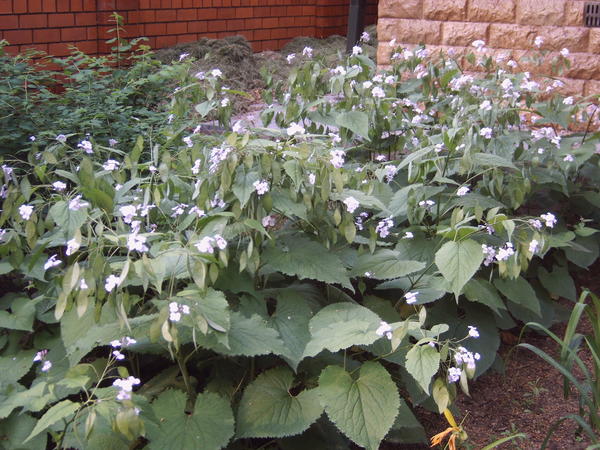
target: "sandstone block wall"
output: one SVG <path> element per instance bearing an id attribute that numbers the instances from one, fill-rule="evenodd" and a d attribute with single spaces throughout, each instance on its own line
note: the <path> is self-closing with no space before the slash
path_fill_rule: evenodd
<path id="1" fill-rule="evenodd" d="M 11 53 L 18 53 L 30 48 L 35 48 L 57 56 L 69 55 L 69 45 L 75 45 L 81 50 L 89 54 L 101 54 L 110 51 L 105 41 L 111 37 L 107 32 L 113 26 L 109 21 L 110 14 L 115 11 L 125 18 L 126 38 L 148 37 L 152 48 L 168 47 L 177 43 L 195 41 L 202 37 L 217 38 L 234 35 L 243 35 L 250 41 L 255 51 L 279 49 L 293 38 L 299 36 L 325 37 L 334 34 L 346 34 L 349 0 L 0 0 L 0 39 L 6 39 L 11 45 L 4 48 Z M 377 18 L 377 0 L 368 0 L 366 24 L 376 23 Z"/>
<path id="2" fill-rule="evenodd" d="M 413 46 L 422 43 L 435 49 L 453 49 L 460 53 L 471 47 L 472 41 L 480 39 L 486 41 L 486 46 L 496 53 L 505 53 L 517 61 L 535 51 L 534 41 L 537 35 L 545 39 L 541 49 L 550 52 L 541 66 L 524 62 L 520 68 L 544 75 L 552 75 L 550 62 L 564 47 L 570 50 L 571 68 L 562 74 L 561 79 L 566 82 L 565 92 L 571 94 L 600 94 L 600 28 L 589 28 L 584 26 L 584 0 L 379 0 L 378 36 L 379 40 L 378 63 L 384 66 L 389 64 L 392 50 L 388 43 L 394 38 L 399 45 Z"/>

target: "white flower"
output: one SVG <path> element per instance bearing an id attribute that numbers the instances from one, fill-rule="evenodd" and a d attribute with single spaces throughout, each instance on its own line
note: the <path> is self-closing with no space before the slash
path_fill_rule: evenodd
<path id="1" fill-rule="evenodd" d="M 417 295 L 420 293 L 417 291 L 413 292 L 409 292 L 404 295 L 407 304 L 414 304 L 417 300 Z"/>
<path id="2" fill-rule="evenodd" d="M 89 154 L 93 153 L 93 147 L 91 142 L 87 140 L 83 140 L 78 144 L 78 148 L 82 148 L 85 152 Z"/>
<path id="3" fill-rule="evenodd" d="M 222 77 L 222 73 L 221 70 L 217 69 L 212 69 L 210 73 L 213 77 L 218 78 Z"/>
<path id="4" fill-rule="evenodd" d="M 536 219 L 531 219 L 530 218 L 529 223 L 534 229 L 539 230 L 542 228 L 542 224 L 540 220 Z"/>
<path id="5" fill-rule="evenodd" d="M 261 196 L 265 194 L 265 193 L 269 191 L 269 185 L 267 181 L 265 180 L 258 180 L 253 183 L 253 187 L 254 187 L 258 195 Z"/>
<path id="6" fill-rule="evenodd" d="M 206 236 L 206 237 L 202 238 L 199 242 L 195 244 L 195 247 L 202 253 L 207 253 L 211 254 L 214 253 L 214 249 L 213 244 L 214 239 L 210 237 Z"/>
<path id="7" fill-rule="evenodd" d="M 137 233 L 133 233 L 128 236 L 127 242 L 127 246 L 129 251 L 133 251 L 135 250 L 140 252 L 144 252 L 148 251 L 148 247 L 145 245 L 147 238 L 144 236 L 138 235 Z"/>
<path id="8" fill-rule="evenodd" d="M 457 191 L 456 195 L 459 196 L 463 196 L 470 192 L 470 188 L 466 186 L 461 186 Z"/>
<path id="9" fill-rule="evenodd" d="M 568 105 L 573 105 L 574 101 L 574 98 L 571 96 L 564 98 L 563 100 L 563 104 Z"/>
<path id="10" fill-rule="evenodd" d="M 189 148 L 193 147 L 193 142 L 191 138 L 191 136 L 187 136 L 182 139 L 183 141 L 187 146 Z"/>
<path id="11" fill-rule="evenodd" d="M 227 242 L 221 235 L 217 234 L 215 236 L 214 234 L 214 239 L 218 248 L 222 250 L 224 250 L 227 246 Z"/>
<path id="12" fill-rule="evenodd" d="M 36 141 L 36 137 L 32 135 L 32 136 L 29 137 L 29 139 L 31 142 L 35 142 Z"/>
<path id="13" fill-rule="evenodd" d="M 392 84 L 396 82 L 396 77 L 391 75 L 387 75 L 384 81 L 385 84 Z"/>
<path id="14" fill-rule="evenodd" d="M 111 147 L 115 147 L 118 143 L 119 141 L 115 139 L 111 138 L 109 140 L 109 146 Z"/>
<path id="15" fill-rule="evenodd" d="M 545 225 L 550 228 L 553 228 L 554 226 L 557 222 L 555 215 L 549 212 L 548 213 L 542 214 L 541 213 L 540 217 L 544 222 L 545 220 Z"/>
<path id="16" fill-rule="evenodd" d="M 356 56 L 357 55 L 362 54 L 363 51 L 361 47 L 359 46 L 353 46 L 352 51 L 352 55 Z"/>
<path id="17" fill-rule="evenodd" d="M 61 181 L 57 181 L 53 183 L 52 182 L 53 189 L 59 192 L 61 192 L 67 188 L 67 184 Z"/>
<path id="18" fill-rule="evenodd" d="M 232 128 L 232 131 L 235 133 L 242 133 L 246 131 L 246 129 L 243 124 L 241 120 L 239 120 L 235 122 Z"/>
<path id="19" fill-rule="evenodd" d="M 158 172 L 157 171 L 158 169 L 153 165 L 149 165 L 148 170 L 152 173 Z"/>
<path id="20" fill-rule="evenodd" d="M 189 205 L 181 203 L 172 208 L 173 214 L 172 212 L 171 217 L 175 218 L 185 213 L 185 208 L 189 207 L 187 206 Z"/>
<path id="21" fill-rule="evenodd" d="M 62 261 L 57 259 L 58 254 L 54 254 L 48 259 L 44 265 L 44 270 L 47 270 L 53 267 L 60 265 L 62 262 Z"/>
<path id="22" fill-rule="evenodd" d="M 67 243 L 66 255 L 69 256 L 71 255 L 79 249 L 80 245 L 77 241 L 76 239 L 70 239 Z"/>
<path id="23" fill-rule="evenodd" d="M 131 223 L 133 219 L 133 218 L 137 213 L 138 207 L 133 205 L 126 205 L 119 208 L 119 211 L 121 214 L 125 223 Z"/>
<path id="24" fill-rule="evenodd" d="M 507 63 L 508 66 L 512 68 L 516 68 L 517 66 L 517 65 L 516 61 L 512 60 L 509 60 Z"/>
<path id="25" fill-rule="evenodd" d="M 369 42 L 371 38 L 369 33 L 365 31 L 361 34 L 360 41 L 365 42 Z"/>
<path id="26" fill-rule="evenodd" d="M 132 376 L 127 377 L 129 378 L 118 379 L 113 382 L 113 386 L 117 386 L 120 390 L 117 396 L 117 400 L 127 400 L 131 399 L 131 393 L 134 385 L 140 385 L 140 380 Z"/>
<path id="27" fill-rule="evenodd" d="M 169 320 L 172 322 L 178 322 L 181 320 L 182 314 L 186 315 L 190 314 L 190 309 L 188 305 L 181 305 L 176 302 L 170 302 L 169 305 Z"/>
<path id="28" fill-rule="evenodd" d="M 407 233 L 406 231 L 402 238 L 403 239 L 412 239 L 414 238 L 414 234 L 412 232 L 408 231 Z"/>
<path id="29" fill-rule="evenodd" d="M 385 321 L 381 321 L 379 326 L 375 332 L 378 336 L 382 336 L 383 338 L 384 334 L 386 338 L 390 340 L 392 339 L 392 329 L 390 325 L 386 322 Z"/>
<path id="30" fill-rule="evenodd" d="M 206 216 L 206 215 L 205 211 L 196 206 L 190 207 L 189 214 L 195 214 L 199 217 L 201 217 Z"/>
<path id="31" fill-rule="evenodd" d="M 294 60 L 296 56 L 295 53 L 292 53 L 287 55 L 286 59 L 289 65 L 290 64 L 291 64 L 293 60 Z"/>
<path id="32" fill-rule="evenodd" d="M 563 161 L 568 162 L 572 162 L 574 161 L 574 157 L 570 154 L 567 154 L 563 159 Z"/>
<path id="33" fill-rule="evenodd" d="M 189 53 L 183 53 L 179 55 L 179 62 L 180 62 L 185 59 L 189 56 Z"/>
<path id="34" fill-rule="evenodd" d="M 480 135 L 487 139 L 490 139 L 492 136 L 492 129 L 488 127 L 483 127 L 479 132 Z"/>
<path id="35" fill-rule="evenodd" d="M 261 222 L 264 228 L 276 226 L 276 220 L 275 216 L 269 215 L 262 218 Z"/>
<path id="36" fill-rule="evenodd" d="M 230 147 L 214 147 L 211 151 L 209 159 L 209 173 L 213 174 L 217 171 L 219 166 L 222 161 L 225 161 L 233 149 Z"/>
<path id="37" fill-rule="evenodd" d="M 328 136 L 331 137 L 333 145 L 334 144 L 341 143 L 341 138 L 338 134 L 334 133 L 328 133 Z"/>
<path id="38" fill-rule="evenodd" d="M 484 261 L 484 266 L 489 266 L 494 260 L 496 256 L 496 250 L 491 246 L 487 246 L 486 244 L 482 244 L 482 248 L 483 254 L 487 257 Z"/>
<path id="39" fill-rule="evenodd" d="M 429 208 L 435 205 L 435 201 L 431 200 L 424 200 L 426 201 L 421 201 L 417 204 L 421 207 Z"/>
<path id="40" fill-rule="evenodd" d="M 343 200 L 343 202 L 346 206 L 348 212 L 352 214 L 360 205 L 359 201 L 357 200 L 353 197 L 350 196 Z"/>
<path id="41" fill-rule="evenodd" d="M 47 372 L 51 369 L 52 365 L 51 361 L 45 360 L 41 368 L 42 373 L 43 372 Z"/>
<path id="42" fill-rule="evenodd" d="M 561 49 L 560 53 L 562 57 L 567 58 L 570 54 L 570 52 L 568 48 L 565 48 Z"/>
<path id="43" fill-rule="evenodd" d="M 529 252 L 531 252 L 533 254 L 537 252 L 539 248 L 539 243 L 536 239 L 532 239 L 530 243 L 529 244 Z"/>
<path id="44" fill-rule="evenodd" d="M 481 40 L 474 40 L 471 45 L 474 47 L 479 51 L 480 51 L 484 48 L 485 44 L 485 41 Z"/>
<path id="45" fill-rule="evenodd" d="M 120 278 L 116 276 L 112 273 L 110 276 L 106 278 L 105 285 L 105 289 L 107 292 L 111 292 L 114 288 L 120 285 Z"/>
<path id="46" fill-rule="evenodd" d="M 383 89 L 381 87 L 377 86 L 373 88 L 371 92 L 373 97 L 378 98 L 383 98 L 385 97 L 385 93 Z"/>
<path id="47" fill-rule="evenodd" d="M 544 39 L 540 36 L 536 36 L 534 40 L 534 45 L 538 48 L 540 48 L 542 45 L 544 41 Z"/>
<path id="48" fill-rule="evenodd" d="M 307 56 L 308 58 L 312 58 L 313 54 L 313 50 L 312 48 L 307 46 L 308 47 L 304 47 L 302 54 L 303 56 Z"/>
<path id="49" fill-rule="evenodd" d="M 450 383 L 454 383 L 459 381 L 461 376 L 462 370 L 459 368 L 454 367 L 450 367 L 448 370 L 448 382 Z"/>
<path id="50" fill-rule="evenodd" d="M 64 134 L 60 134 L 55 137 L 55 139 L 59 142 L 64 144 L 65 142 L 66 144 L 67 138 Z"/>
<path id="51" fill-rule="evenodd" d="M 309 184 L 314 185 L 316 181 L 316 175 L 314 173 L 310 173 L 308 176 Z"/>
<path id="52" fill-rule="evenodd" d="M 503 261 L 509 259 L 515 253 L 513 247 L 512 243 L 508 242 L 507 242 L 503 248 L 499 248 L 496 255 L 495 256 L 496 260 L 501 261 Z"/>
<path id="53" fill-rule="evenodd" d="M 104 170 L 111 171 L 117 170 L 118 169 L 120 164 L 119 162 L 115 160 L 109 159 L 103 165 Z"/>
<path id="54" fill-rule="evenodd" d="M 378 222 L 378 224 L 376 227 L 376 233 L 378 233 L 381 238 L 385 238 L 389 235 L 389 231 L 394 225 L 394 223 L 391 217 L 388 217 Z"/>
<path id="55" fill-rule="evenodd" d="M 305 134 L 305 129 L 300 123 L 292 122 L 286 131 L 287 131 L 288 136 L 292 136 L 298 134 Z"/>
<path id="56" fill-rule="evenodd" d="M 332 72 L 333 74 L 344 75 L 346 74 L 346 71 L 344 67 L 342 66 L 337 66 L 336 68 L 332 69 Z"/>
<path id="57" fill-rule="evenodd" d="M 386 180 L 389 184 L 391 182 L 397 173 L 398 173 L 399 169 L 398 167 L 392 164 L 390 164 L 385 166 L 385 174 Z"/>
<path id="58" fill-rule="evenodd" d="M 37 352 L 33 359 L 33 362 L 40 362 L 45 359 L 46 356 L 48 352 L 48 350 L 42 350 Z"/>
<path id="59" fill-rule="evenodd" d="M 492 105 L 490 101 L 489 100 L 485 100 L 480 104 L 479 109 L 483 110 L 484 111 L 489 111 L 492 109 Z"/>
<path id="60" fill-rule="evenodd" d="M 120 352 L 121 351 L 115 350 L 112 353 L 116 360 L 121 360 L 125 359 L 125 355 Z"/>
<path id="61" fill-rule="evenodd" d="M 468 330 L 468 335 L 473 338 L 479 338 L 480 335 L 476 327 L 468 325 L 470 326 L 468 326 L 469 332 Z"/>
<path id="62" fill-rule="evenodd" d="M 389 46 L 391 47 L 395 47 L 396 45 L 396 39 L 394 38 L 389 42 Z"/>
<path id="63" fill-rule="evenodd" d="M 88 289 L 88 286 L 85 280 L 86 279 L 81 279 L 79 285 L 79 289 L 82 290 Z"/>
<path id="64" fill-rule="evenodd" d="M 29 220 L 33 212 L 34 207 L 31 205 L 21 205 L 19 208 L 19 213 L 23 219 L 24 220 Z"/>
<path id="65" fill-rule="evenodd" d="M 364 84 L 362 85 L 364 89 L 369 89 L 374 84 L 370 81 L 366 81 L 362 83 Z"/>
<path id="66" fill-rule="evenodd" d="M 223 98 L 221 101 L 221 107 L 226 107 L 230 104 L 230 100 L 227 98 Z"/>
<path id="67" fill-rule="evenodd" d="M 69 210 L 76 211 L 89 206 L 89 203 L 86 202 L 81 200 L 82 196 L 81 195 L 77 195 L 76 197 L 69 201 L 69 205 L 68 206 Z"/>
<path id="68" fill-rule="evenodd" d="M 203 80 L 207 77 L 206 76 L 205 72 L 201 71 L 199 72 L 198 72 L 193 76 L 199 80 Z"/>
<path id="69" fill-rule="evenodd" d="M 341 168 L 343 165 L 345 161 L 345 152 L 342 150 L 333 150 L 329 152 L 331 157 L 330 161 L 332 165 L 336 168 Z"/>

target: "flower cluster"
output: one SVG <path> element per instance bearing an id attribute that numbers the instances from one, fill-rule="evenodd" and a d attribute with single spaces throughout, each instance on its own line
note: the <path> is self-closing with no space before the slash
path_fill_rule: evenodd
<path id="1" fill-rule="evenodd" d="M 182 314 L 186 315 L 190 315 L 190 309 L 188 305 L 180 304 L 176 302 L 169 302 L 169 320 L 172 322 L 180 322 Z"/>
<path id="2" fill-rule="evenodd" d="M 473 353 L 469 351 L 463 347 L 459 347 L 454 355 L 455 364 L 459 367 L 452 367 L 448 369 L 448 382 L 453 383 L 459 381 L 462 373 L 461 366 L 466 366 L 467 370 L 474 371 L 476 367 L 476 361 L 480 360 L 481 357 L 479 353 Z"/>
<path id="3" fill-rule="evenodd" d="M 384 335 L 387 339 L 391 340 L 392 338 L 392 331 L 393 331 L 391 327 L 387 322 L 383 321 L 381 321 L 379 326 L 375 332 L 377 335 L 383 337 Z"/>
<path id="4" fill-rule="evenodd" d="M 134 339 L 126 336 L 119 340 L 114 340 L 110 342 L 112 348 L 117 349 L 112 351 L 112 355 L 114 356 L 116 360 L 121 360 L 125 359 L 125 355 L 118 349 L 121 348 L 125 348 L 138 342 Z"/>
<path id="5" fill-rule="evenodd" d="M 201 253 L 205 253 L 214 254 L 214 248 L 216 247 L 223 250 L 227 247 L 227 242 L 221 235 L 217 234 L 211 237 L 207 235 L 194 245 Z"/>
<path id="6" fill-rule="evenodd" d="M 140 385 L 140 379 L 130 376 L 127 378 L 118 379 L 113 382 L 113 386 L 115 386 L 120 389 L 117 395 L 117 400 L 122 401 L 131 399 L 131 394 L 134 385 Z"/>
<path id="7" fill-rule="evenodd" d="M 345 152 L 342 150 L 333 150 L 329 152 L 331 157 L 330 161 L 332 165 L 336 168 L 340 168 L 344 165 L 345 159 Z"/>
<path id="8" fill-rule="evenodd" d="M 48 350 L 42 350 L 37 352 L 33 359 L 33 362 L 42 362 L 41 372 L 47 372 L 51 369 L 52 365 L 52 364 L 49 360 L 45 360 L 48 353 Z"/>
<path id="9" fill-rule="evenodd" d="M 379 221 L 377 226 L 376 227 L 376 232 L 381 238 L 385 238 L 389 235 L 389 231 L 394 225 L 394 223 L 391 216 L 380 221 Z"/>
<path id="10" fill-rule="evenodd" d="M 269 190 L 269 183 L 265 180 L 258 180 L 253 183 L 253 187 L 254 187 L 258 195 L 261 196 L 268 192 Z"/>
<path id="11" fill-rule="evenodd" d="M 348 212 L 352 214 L 360 205 L 359 201 L 354 198 L 355 197 L 350 196 L 343 200 L 343 202 L 346 206 Z"/>
<path id="12" fill-rule="evenodd" d="M 233 148 L 225 146 L 227 147 L 215 147 L 211 150 L 209 160 L 209 173 L 214 174 L 218 169 L 220 164 L 227 159 L 228 155 L 233 151 Z"/>

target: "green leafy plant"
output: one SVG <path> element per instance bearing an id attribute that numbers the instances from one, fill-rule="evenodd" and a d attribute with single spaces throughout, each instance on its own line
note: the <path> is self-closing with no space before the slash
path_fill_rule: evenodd
<path id="1" fill-rule="evenodd" d="M 590 122 L 585 101 L 565 102 L 561 96 L 542 99 L 546 87 L 488 57 L 473 55 L 483 71 L 479 79 L 463 73 L 460 60 L 426 54 L 426 49 L 396 49 L 395 66 L 383 73 L 359 47 L 334 69 L 306 50 L 285 83 L 268 84 L 262 127 L 231 119 L 230 97 L 240 94 L 227 88 L 220 68 L 193 74 L 193 57 L 183 54 L 171 65 L 157 64 L 146 51 L 130 54 L 130 66 L 114 67 L 117 56 L 96 59 L 77 53 L 62 62 L 72 70 L 67 90 L 46 103 L 57 109 L 56 124 L 39 130 L 18 158 L 5 156 L 2 162 L 2 211 L 0 215 L 0 273 L 11 283 L 0 300 L 0 364 L 16 369 L 0 376 L 0 423 L 9 443 L 28 438 L 39 447 L 48 437 L 57 448 L 221 448 L 231 446 L 292 445 L 302 438 L 324 448 L 359 446 L 375 450 L 383 442 L 426 442 L 425 432 L 412 411 L 420 407 L 441 413 L 498 359 L 499 330 L 535 320 L 545 327 L 560 319 L 562 310 L 555 297 L 575 297 L 574 270 L 589 267 L 598 257 L 597 133 L 568 131 L 567 126 Z M 219 121 L 223 133 L 206 135 L 201 130 Z M 578 119 L 563 125 L 557 118 Z"/>
<path id="2" fill-rule="evenodd" d="M 525 348 L 533 352 L 558 371 L 563 376 L 565 400 L 570 397 L 572 387 L 577 391 L 579 405 L 579 414 L 569 414 L 560 419 L 552 425 L 543 443 L 542 448 L 546 448 L 554 430 L 565 420 L 573 420 L 586 434 L 595 445 L 599 443 L 598 433 L 600 422 L 599 410 L 600 392 L 599 376 L 600 366 L 599 352 L 600 346 L 600 325 L 598 313 L 600 312 L 600 299 L 588 290 L 584 290 L 581 294 L 571 313 L 564 336 L 562 339 L 541 324 L 533 322 L 527 323 L 526 326 L 543 332 L 555 341 L 560 347 L 560 355 L 558 359 L 553 358 L 545 352 L 530 344 L 526 343 L 519 344 L 519 347 Z M 585 348 L 592 355 L 593 371 L 589 370 L 578 354 L 584 341 Z M 592 327 L 592 332 L 585 335 L 576 332 L 584 312 L 587 316 Z M 576 377 L 574 373 L 575 365 L 581 372 L 583 377 Z M 589 297 L 589 303 L 585 302 Z"/>

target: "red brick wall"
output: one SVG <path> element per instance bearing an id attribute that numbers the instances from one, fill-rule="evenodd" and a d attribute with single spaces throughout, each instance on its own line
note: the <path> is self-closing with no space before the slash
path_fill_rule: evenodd
<path id="1" fill-rule="evenodd" d="M 11 45 L 5 48 L 13 54 L 29 48 L 36 48 L 57 56 L 69 54 L 69 45 L 75 45 L 81 50 L 90 54 L 106 53 L 108 48 L 104 41 L 112 36 L 106 32 L 113 26 L 108 20 L 111 13 L 116 11 L 125 18 L 126 38 L 148 36 L 152 48 L 161 48 L 183 42 L 195 41 L 202 37 L 217 38 L 233 35 L 243 35 L 251 42 L 255 51 L 279 49 L 293 38 L 299 36 L 325 37 L 334 34 L 346 34 L 349 0 L 0 0 L 0 39 L 6 39 Z M 377 22 L 377 0 L 368 0 L 365 24 L 372 24 Z"/>

